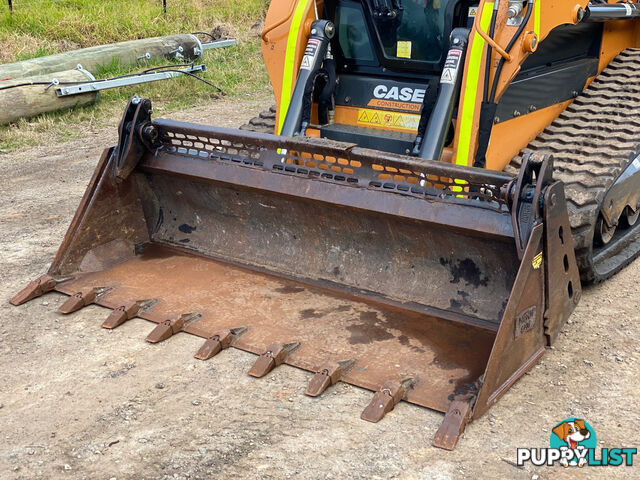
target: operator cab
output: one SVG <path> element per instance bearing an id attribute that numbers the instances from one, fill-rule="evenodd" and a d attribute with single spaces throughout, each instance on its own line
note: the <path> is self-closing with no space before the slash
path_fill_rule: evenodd
<path id="1" fill-rule="evenodd" d="M 474 0 L 329 0 L 325 2 L 325 16 L 336 24 L 336 33 L 331 43 L 336 66 L 335 105 L 333 116 L 326 122 L 319 121 L 320 137 L 356 143 L 361 146 L 401 154 L 415 154 L 414 145 L 418 128 L 422 131 L 431 114 L 438 94 L 439 82 L 448 49 L 451 32 L 458 27 L 471 29 L 478 11 L 478 2 Z M 588 22 L 575 25 L 562 25 L 555 28 L 523 63 L 519 72 L 498 102 L 493 122 L 497 124 L 573 98 L 597 72 L 603 26 L 602 22 Z M 451 145 L 454 129 L 452 124 L 444 145 Z M 453 119 L 458 115 L 454 108 Z"/>
<path id="2" fill-rule="evenodd" d="M 332 121 L 320 127 L 320 135 L 325 138 L 356 143 L 361 146 L 401 154 L 411 154 L 423 111 L 427 120 L 435 103 L 440 76 L 449 46 L 449 36 L 454 27 L 471 28 L 477 9 L 477 2 L 454 0 L 335 0 L 325 2 L 325 15 L 336 25 L 336 34 L 331 44 L 336 63 L 335 109 Z"/>

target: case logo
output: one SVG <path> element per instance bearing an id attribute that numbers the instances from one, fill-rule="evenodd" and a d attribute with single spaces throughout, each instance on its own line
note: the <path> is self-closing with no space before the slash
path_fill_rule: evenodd
<path id="1" fill-rule="evenodd" d="M 396 86 L 390 87 L 383 84 L 379 84 L 374 88 L 373 93 L 374 97 L 378 99 L 390 100 L 407 102 L 418 103 L 422 103 L 427 89 L 404 87 L 401 88 Z"/>

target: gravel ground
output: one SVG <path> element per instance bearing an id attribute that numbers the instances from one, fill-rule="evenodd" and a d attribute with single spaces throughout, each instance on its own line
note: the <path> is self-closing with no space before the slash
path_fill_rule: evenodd
<path id="1" fill-rule="evenodd" d="M 66 297 L 53 292 L 21 307 L 11 307 L 7 300 L 28 281 L 45 272 L 67 228 L 103 147 L 116 142 L 115 128 L 90 130 L 84 140 L 0 155 L 0 478 L 89 478 L 93 479 L 160 478 L 438 478 L 639 478 L 638 467 L 588 467 L 579 471 L 560 467 L 515 467 L 516 447 L 547 447 L 551 428 L 564 417 L 583 417 L 594 427 L 601 447 L 640 446 L 639 370 L 640 300 L 637 290 L 640 261 L 633 264 L 604 285 L 586 288 L 581 302 L 555 344 L 529 374 L 519 381 L 487 415 L 467 427 L 466 432 L 453 453 L 431 447 L 432 438 L 443 418 L 442 414 L 402 402 L 377 425 L 359 420 L 360 413 L 371 397 L 371 392 L 340 383 L 318 400 L 302 395 L 311 374 L 285 365 L 258 382 L 245 374 L 256 357 L 231 348 L 207 363 L 192 359 L 202 340 L 185 334 L 154 346 L 143 341 L 151 325 L 138 318 L 111 332 L 98 327 L 108 311 L 93 305 L 65 318 L 55 312 Z M 173 118 L 227 126 L 240 126 L 271 100 L 257 97 L 249 101 L 226 101 L 176 114 Z"/>

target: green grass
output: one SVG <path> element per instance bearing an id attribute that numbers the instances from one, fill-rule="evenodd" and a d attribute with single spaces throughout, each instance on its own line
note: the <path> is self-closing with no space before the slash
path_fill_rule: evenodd
<path id="1" fill-rule="evenodd" d="M 84 47 L 163 35 L 200 31 L 219 33 L 239 39 L 239 46 L 206 51 L 202 59 L 209 70 L 202 76 L 223 90 L 226 95 L 233 97 L 265 90 L 268 80 L 260 52 L 260 23 L 266 13 L 269 0 L 167 0 L 168 8 L 167 14 L 162 14 L 162 0 L 14 0 L 14 12 L 10 14 L 5 2 L 0 3 L 0 63 L 18 61 Z M 153 102 L 155 110 L 165 113 L 213 101 L 218 96 L 216 90 L 201 82 L 185 76 L 159 82 L 109 90 L 101 92 L 98 102 L 92 106 L 20 120 L 13 125 L 0 127 L 0 149 L 5 150 L 41 143 L 44 135 L 65 132 L 59 139 L 78 138 L 86 124 L 99 125 L 106 118 L 111 119 L 122 111 L 126 100 L 134 94 L 150 98 Z M 101 67 L 96 77 L 103 78 L 137 71 L 166 62 L 132 66 L 122 66 L 116 63 Z"/>

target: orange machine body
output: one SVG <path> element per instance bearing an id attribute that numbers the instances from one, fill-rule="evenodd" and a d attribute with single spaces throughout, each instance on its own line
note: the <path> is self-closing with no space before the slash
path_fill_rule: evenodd
<path id="1" fill-rule="evenodd" d="M 525 60 L 536 51 L 538 47 L 554 29 L 560 26 L 579 23 L 578 10 L 587 6 L 587 0 L 563 0 L 551 2 L 536 0 L 524 31 L 507 55 L 504 49 L 518 27 L 508 25 L 507 18 L 508 1 L 501 1 L 496 12 L 493 1 L 482 0 L 479 4 L 470 34 L 463 74 L 461 92 L 456 115 L 453 141 L 447 145 L 440 160 L 471 166 L 478 144 L 478 134 L 487 46 L 492 46 L 489 81 L 493 82 L 501 55 L 506 58 L 497 83 L 496 100 L 500 99 L 516 76 Z M 311 0 L 276 0 L 271 3 L 262 35 L 262 51 L 275 96 L 277 107 L 276 134 L 282 125 L 296 80 L 312 21 L 322 15 L 324 2 Z M 500 170 L 565 109 L 572 101 L 565 100 L 543 108 L 520 112 L 513 118 L 494 124 L 486 157 L 486 168 Z M 336 105 L 333 119 L 334 123 L 407 133 L 416 133 L 419 108 L 415 103 L 372 98 L 366 110 L 344 105 Z M 604 22 L 597 73 L 601 71 L 622 49 L 639 46 L 638 22 L 616 20 Z M 488 38 L 487 29 L 493 15 L 496 15 L 494 39 Z M 307 135 L 319 137 L 319 130 L 310 127 Z M 596 75 L 594 75 L 585 80 L 585 88 Z M 377 115 L 374 122 L 365 122 Z"/>

